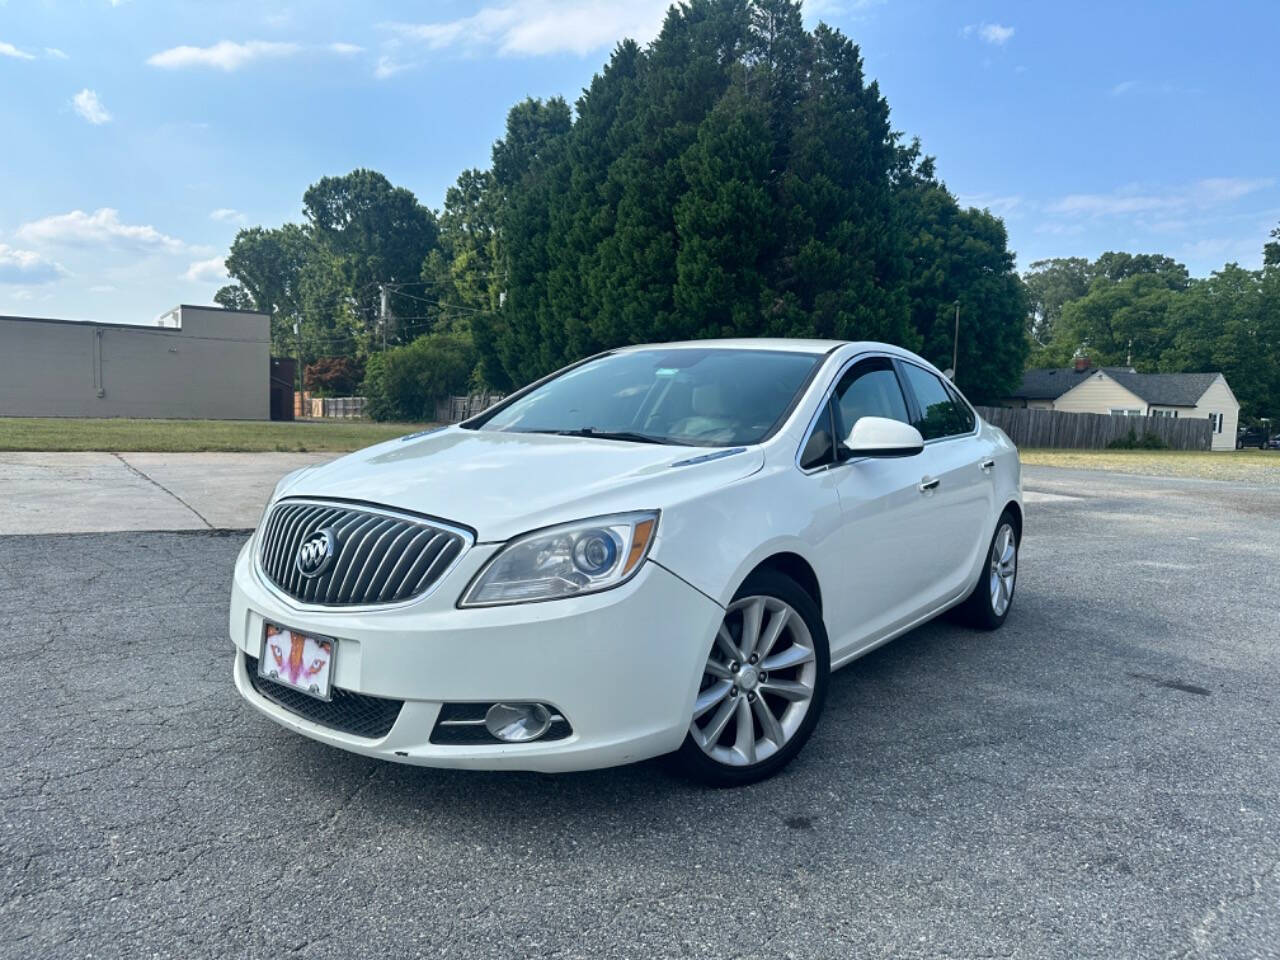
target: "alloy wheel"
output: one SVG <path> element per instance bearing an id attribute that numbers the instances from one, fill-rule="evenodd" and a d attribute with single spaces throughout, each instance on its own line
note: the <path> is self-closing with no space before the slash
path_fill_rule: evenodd
<path id="1" fill-rule="evenodd" d="M 795 736 L 811 706 L 818 674 L 814 642 L 804 618 L 784 600 L 770 596 L 748 596 L 729 605 L 707 661 L 695 705 L 690 730 L 691 737 L 708 757 L 722 764 L 737 767 L 750 766 L 772 757 Z"/>
<path id="2" fill-rule="evenodd" d="M 990 559 L 989 588 L 992 610 L 997 617 L 1003 617 L 1012 600 L 1015 585 L 1017 568 L 1017 541 L 1011 524 L 1003 523 L 994 538 Z"/>

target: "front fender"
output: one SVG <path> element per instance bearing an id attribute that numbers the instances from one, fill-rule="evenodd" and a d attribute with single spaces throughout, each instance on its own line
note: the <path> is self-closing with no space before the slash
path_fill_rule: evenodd
<path id="1" fill-rule="evenodd" d="M 791 464 L 769 468 L 743 480 L 664 508 L 660 541 L 655 546 L 653 559 L 723 606 L 727 606 L 746 576 L 765 559 L 779 553 L 794 553 L 802 558 L 813 568 L 824 596 L 839 588 L 819 558 L 840 526 L 840 506 L 833 480 L 826 473 L 804 476 Z M 763 540 L 766 531 L 775 532 Z"/>

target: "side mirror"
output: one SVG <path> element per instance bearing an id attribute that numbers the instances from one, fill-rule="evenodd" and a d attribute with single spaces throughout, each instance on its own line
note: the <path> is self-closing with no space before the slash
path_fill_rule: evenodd
<path id="1" fill-rule="evenodd" d="M 865 415 L 856 422 L 849 436 L 842 445 L 845 456 L 852 457 L 888 458 L 913 456 L 923 452 L 924 441 L 918 430 L 912 426 L 893 419 Z"/>

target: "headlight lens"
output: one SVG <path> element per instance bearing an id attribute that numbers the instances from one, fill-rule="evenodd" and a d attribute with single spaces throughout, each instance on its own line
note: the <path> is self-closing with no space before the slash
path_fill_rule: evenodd
<path id="1" fill-rule="evenodd" d="M 627 582 L 640 568 L 654 542 L 659 514 L 656 510 L 594 518 L 549 528 L 512 540 L 492 558 L 473 582 L 458 604 L 463 607 L 487 606 L 556 599 L 593 593 L 613 588 Z"/>

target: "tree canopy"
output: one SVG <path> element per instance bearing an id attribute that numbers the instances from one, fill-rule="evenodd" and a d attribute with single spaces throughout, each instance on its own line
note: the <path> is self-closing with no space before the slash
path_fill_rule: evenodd
<path id="1" fill-rule="evenodd" d="M 646 47 L 624 39 L 573 105 L 560 98 L 527 99 L 512 107 L 488 169 L 463 170 L 437 215 L 374 170 L 324 178 L 305 191 L 302 223 L 240 231 L 226 265 L 236 283 L 218 292 L 219 302 L 256 306 L 273 313 L 273 333 L 311 363 L 330 355 L 371 356 L 404 350 L 402 360 L 368 362 L 365 389 L 391 389 L 401 400 L 371 406 L 402 409 L 412 384 L 456 383 L 458 362 L 470 359 L 469 384 L 507 390 L 592 352 L 630 343 L 727 336 L 778 336 L 885 340 L 917 350 L 943 367 L 951 366 L 956 303 L 962 312 L 957 382 L 976 398 L 997 397 L 1017 381 L 1028 349 L 1023 327 L 1028 307 L 1002 222 L 988 212 L 962 208 L 935 173 L 934 161 L 892 129 L 888 103 L 864 71 L 860 50 L 847 36 L 825 25 L 805 30 L 797 0 L 690 0 L 670 8 L 657 38 Z M 438 346 L 406 348 L 422 337 L 441 339 Z M 381 327 L 384 289 L 393 322 Z M 448 369 L 446 377 L 425 368 L 433 363 Z"/>

